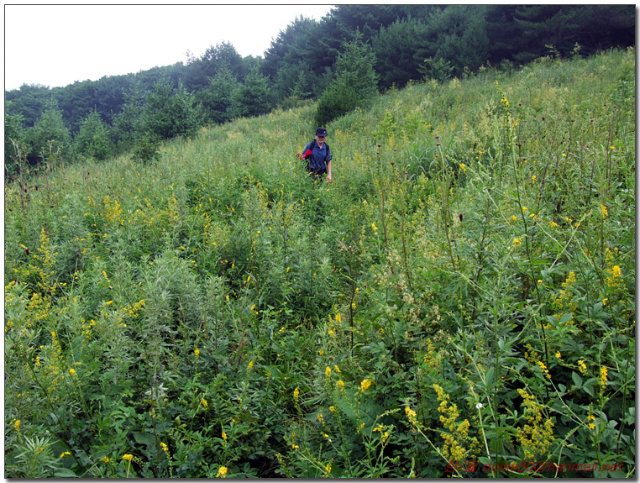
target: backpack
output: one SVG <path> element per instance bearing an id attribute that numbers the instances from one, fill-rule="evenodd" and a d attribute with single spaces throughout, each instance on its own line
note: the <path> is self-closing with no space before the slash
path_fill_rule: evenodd
<path id="1" fill-rule="evenodd" d="M 301 155 L 301 159 L 307 159 L 311 156 L 313 148 L 317 145 L 317 141 L 314 139 L 311 143 L 308 149 Z M 324 144 L 330 152 L 330 148 L 329 145 L 325 142 Z"/>

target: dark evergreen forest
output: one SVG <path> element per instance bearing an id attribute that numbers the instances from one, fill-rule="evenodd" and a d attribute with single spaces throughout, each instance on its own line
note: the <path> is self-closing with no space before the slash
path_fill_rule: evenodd
<path id="1" fill-rule="evenodd" d="M 126 75 L 106 76 L 96 81 L 79 81 L 64 87 L 25 85 L 5 93 L 5 173 L 11 179 L 21 163 L 35 165 L 57 159 L 68 161 L 85 157 L 104 159 L 127 150 L 145 161 L 153 158 L 160 141 L 178 136 L 191 136 L 202 126 L 226 122 L 234 118 L 261 115 L 277 107 L 286 109 L 311 99 L 320 99 L 331 87 L 335 92 L 342 86 L 335 80 L 341 73 L 337 61 L 348 45 L 358 44 L 373 71 L 371 78 L 377 93 L 405 86 L 411 82 L 429 80 L 441 82 L 453 77 L 473 76 L 483 69 L 514 69 L 543 56 L 561 57 L 586 56 L 602 50 L 635 45 L 635 5 L 338 5 L 320 22 L 301 16 L 281 31 L 261 57 L 241 57 L 230 42 L 212 46 L 199 57 L 189 57 L 186 61 Z M 325 104 L 327 116 L 315 118 L 321 122 L 337 116 L 330 102 Z M 356 106 L 360 100 L 351 98 L 345 105 Z M 350 77 L 342 75 L 343 88 Z"/>

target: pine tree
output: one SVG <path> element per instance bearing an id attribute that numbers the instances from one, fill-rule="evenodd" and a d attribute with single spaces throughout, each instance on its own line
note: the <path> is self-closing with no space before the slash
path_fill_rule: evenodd
<path id="1" fill-rule="evenodd" d="M 355 39 L 344 44 L 344 48 L 336 60 L 336 77 L 322 95 L 319 101 L 315 118 L 316 124 L 323 125 L 347 113 L 357 107 L 363 107 L 378 91 L 378 76 L 374 69 L 376 57 L 370 46 L 362 41 L 362 35 L 357 33 Z"/>

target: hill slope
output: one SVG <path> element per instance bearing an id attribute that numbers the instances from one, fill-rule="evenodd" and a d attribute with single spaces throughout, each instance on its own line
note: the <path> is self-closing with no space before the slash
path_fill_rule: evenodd
<path id="1" fill-rule="evenodd" d="M 543 59 L 513 74 L 490 71 L 444 84 L 417 84 L 382 96 L 367 110 L 355 111 L 328 126 L 335 182 L 312 184 L 295 156 L 312 137 L 313 105 L 202 130 L 196 138 L 166 143 L 157 164 L 139 166 L 127 157 L 81 166 L 57 166 L 5 188 L 5 460 L 7 477 L 79 476 L 204 477 L 226 476 L 379 477 L 509 474 L 504 464 L 516 463 L 519 472 L 581 476 L 635 475 L 634 407 L 635 403 L 635 119 L 634 50 L 565 61 Z M 551 461 L 569 468 L 533 467 L 527 461 Z"/>

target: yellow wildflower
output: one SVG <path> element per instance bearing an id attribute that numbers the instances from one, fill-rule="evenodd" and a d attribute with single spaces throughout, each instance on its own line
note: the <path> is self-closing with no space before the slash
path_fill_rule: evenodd
<path id="1" fill-rule="evenodd" d="M 76 371 L 72 368 L 70 368 L 69 371 L 70 375 L 72 376 L 76 374 Z"/>
<path id="2" fill-rule="evenodd" d="M 601 205 L 601 209 L 602 217 L 603 219 L 607 217 L 608 215 L 608 211 L 606 206 L 605 205 Z"/>
<path id="3" fill-rule="evenodd" d="M 414 411 L 408 406 L 406 406 L 405 409 L 405 413 L 411 424 L 417 424 L 417 413 Z"/>
<path id="4" fill-rule="evenodd" d="M 331 374 L 331 368 L 327 366 L 325 370 L 325 377 L 329 378 Z"/>
<path id="5" fill-rule="evenodd" d="M 248 366 L 248 370 L 251 370 L 253 368 L 254 362 L 253 360 L 249 362 Z"/>
<path id="6" fill-rule="evenodd" d="M 515 238 L 514 238 L 511 244 L 512 247 L 516 247 L 520 246 L 522 242 L 521 238 L 517 237 Z"/>
<path id="7" fill-rule="evenodd" d="M 20 431 L 20 425 L 21 421 L 20 420 L 16 420 L 14 424 L 14 427 L 16 431 Z"/>
<path id="8" fill-rule="evenodd" d="M 165 453 L 168 453 L 168 447 L 166 443 L 162 442 L 160 442 L 160 445 L 162 449 Z"/>
<path id="9" fill-rule="evenodd" d="M 106 456 L 102 458 L 102 461 L 105 463 L 109 463 L 110 461 L 110 459 Z"/>
<path id="10" fill-rule="evenodd" d="M 204 406 L 206 408 L 208 406 L 208 402 L 204 399 L 202 399 L 201 402 L 202 406 Z"/>
<path id="11" fill-rule="evenodd" d="M 339 380 L 336 384 L 338 387 L 343 388 L 345 387 L 345 385 L 343 381 L 341 380 Z"/>
<path id="12" fill-rule="evenodd" d="M 225 431 L 223 430 L 221 435 L 222 439 L 226 441 L 228 438 L 228 437 Z"/>
<path id="13" fill-rule="evenodd" d="M 225 478 L 227 474 L 228 470 L 228 468 L 224 466 L 221 466 L 218 471 L 216 475 L 217 478 Z"/>
<path id="14" fill-rule="evenodd" d="M 334 368 L 333 368 L 335 372 L 339 373 L 341 372 L 338 366 L 336 365 L 334 365 Z"/>
<path id="15" fill-rule="evenodd" d="M 62 458 L 66 456 L 72 455 L 71 454 L 71 453 L 67 451 L 62 453 L 61 453 L 59 457 Z"/>
<path id="16" fill-rule="evenodd" d="M 608 379 L 607 374 L 608 371 L 606 367 L 602 366 L 600 370 L 600 384 L 603 388 L 605 386 Z"/>
<path id="17" fill-rule="evenodd" d="M 293 394 L 295 400 L 297 401 L 299 397 L 299 387 L 296 387 Z"/>
<path id="18" fill-rule="evenodd" d="M 587 367 L 583 360 L 578 360 L 578 364 L 580 372 L 583 373 L 587 371 Z"/>
<path id="19" fill-rule="evenodd" d="M 361 390 L 364 391 L 368 389 L 371 386 L 372 382 L 372 381 L 368 379 L 364 379 L 361 383 Z"/>
<path id="20" fill-rule="evenodd" d="M 466 172 L 466 165 L 464 163 L 460 163 L 460 169 L 462 172 Z"/>
<path id="21" fill-rule="evenodd" d="M 200 353 L 199 349 L 195 348 L 194 350 L 194 354 L 196 358 L 199 357 Z"/>
<path id="22" fill-rule="evenodd" d="M 325 471 L 328 473 L 330 473 L 332 468 L 330 464 L 327 464 L 325 467 Z"/>
<path id="23" fill-rule="evenodd" d="M 123 459 L 130 462 L 133 460 L 133 455 L 129 454 L 125 454 L 122 456 L 122 460 Z"/>

